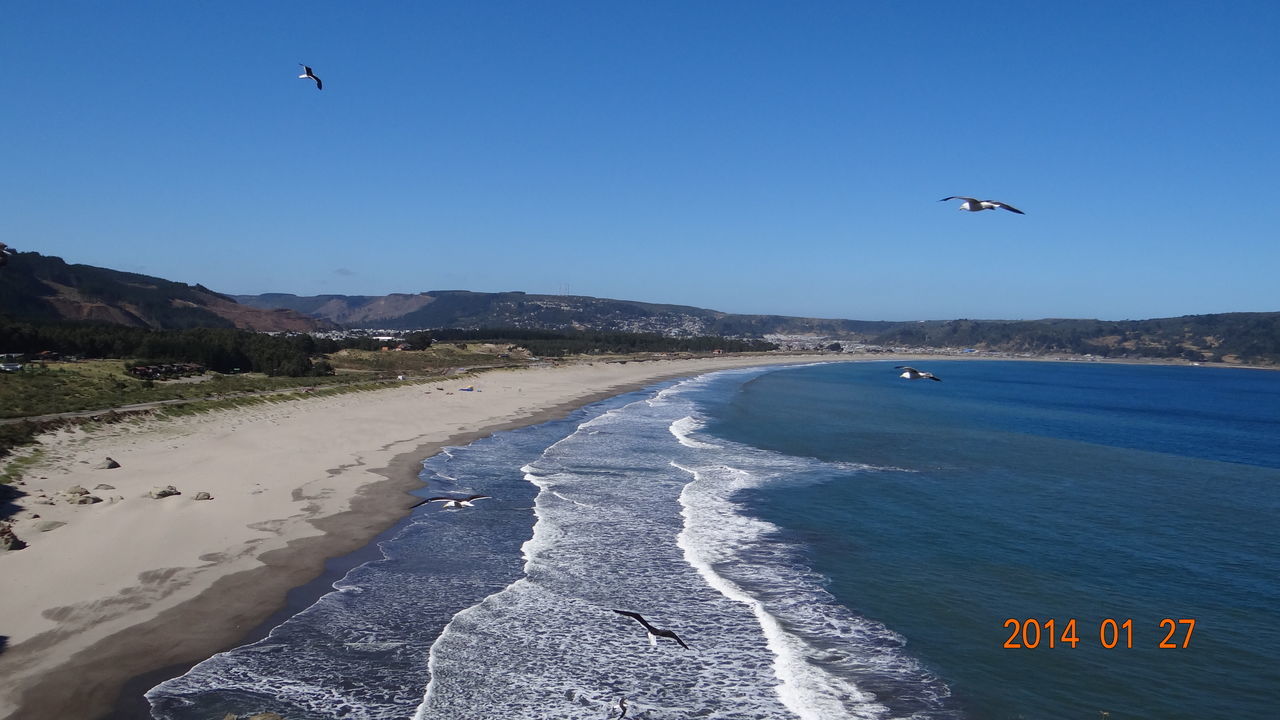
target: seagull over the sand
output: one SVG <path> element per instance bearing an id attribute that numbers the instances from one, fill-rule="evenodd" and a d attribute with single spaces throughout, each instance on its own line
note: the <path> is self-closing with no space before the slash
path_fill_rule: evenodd
<path id="1" fill-rule="evenodd" d="M 298 76 L 299 79 L 308 78 L 313 79 L 318 90 L 322 90 L 322 81 L 313 73 L 312 68 L 301 63 L 298 64 L 304 68 L 304 74 Z"/>
<path id="2" fill-rule="evenodd" d="M 1026 214 L 1019 210 L 1005 203 L 989 200 L 981 200 L 970 197 L 960 196 L 950 196 L 939 200 L 944 201 L 956 199 L 961 199 L 965 201 L 959 207 L 959 209 L 974 212 L 999 208 L 1004 209 L 1017 214 Z"/>
<path id="3" fill-rule="evenodd" d="M 412 506 L 410 509 L 432 502 L 444 502 L 444 508 L 448 509 L 452 509 L 468 507 L 473 507 L 473 501 L 481 499 L 488 499 L 492 496 L 477 494 L 462 498 L 456 498 L 443 496 L 428 498 L 421 501 Z"/>
<path id="4" fill-rule="evenodd" d="M 924 379 L 928 379 L 941 382 L 941 379 L 928 372 L 923 372 L 909 366 L 895 366 L 895 369 L 899 369 L 904 370 L 899 377 L 913 380 Z"/>
<path id="5" fill-rule="evenodd" d="M 658 636 L 665 637 L 673 639 L 684 648 L 688 649 L 688 645 L 672 630 L 656 628 L 643 618 L 639 613 L 613 609 L 614 612 L 635 619 L 646 629 L 649 641 L 652 646 L 656 646 Z"/>

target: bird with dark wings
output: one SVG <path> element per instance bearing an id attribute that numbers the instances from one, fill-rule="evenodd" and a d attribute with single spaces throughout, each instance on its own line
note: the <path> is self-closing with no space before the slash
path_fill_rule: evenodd
<path id="1" fill-rule="evenodd" d="M 640 623 L 646 630 L 651 645 L 657 645 L 657 637 L 666 637 L 674 640 L 687 650 L 689 646 L 672 630 L 658 628 L 649 623 L 646 619 L 642 617 L 639 613 L 614 609 L 613 611 L 617 613 L 634 619 Z"/>

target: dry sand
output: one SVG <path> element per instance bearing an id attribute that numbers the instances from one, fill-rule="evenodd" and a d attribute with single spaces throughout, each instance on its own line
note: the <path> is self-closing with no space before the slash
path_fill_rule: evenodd
<path id="1" fill-rule="evenodd" d="M 740 366 L 831 360 L 835 357 L 748 356 L 689 360 L 582 364 L 563 367 L 494 371 L 472 378 L 248 407 L 168 420 L 144 420 L 46 436 L 42 460 L 26 473 L 13 530 L 29 546 L 0 556 L 0 718 L 94 719 L 107 715 L 126 681 L 142 673 L 200 660 L 232 646 L 284 604 L 287 591 L 322 574 L 325 560 L 360 548 L 408 513 L 422 461 L 446 445 L 469 442 L 490 433 L 558 417 L 583 404 L 662 380 Z M 59 493 L 79 484 L 104 502 L 72 506 Z M 182 494 L 153 500 L 148 491 L 173 484 Z M 121 463 L 117 469 L 94 469 L 108 456 Z M 42 532 L 38 526 L 51 520 L 67 524 Z M 52 505 L 35 503 L 40 494 L 57 500 Z M 214 499 L 193 499 L 202 490 Z"/>

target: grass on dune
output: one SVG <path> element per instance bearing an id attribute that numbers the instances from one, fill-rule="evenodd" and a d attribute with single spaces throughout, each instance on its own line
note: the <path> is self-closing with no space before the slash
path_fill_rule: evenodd
<path id="1" fill-rule="evenodd" d="M 260 374 L 226 375 L 210 373 L 204 381 L 145 381 L 125 374 L 122 360 L 100 360 L 71 363 L 50 363 L 44 366 L 30 365 L 19 372 L 0 374 L 0 418 L 16 418 L 68 412 L 97 410 L 149 402 L 201 398 L 232 393 L 241 393 L 351 382 L 353 378 L 347 374 L 324 377 L 268 377 Z"/>
<path id="2" fill-rule="evenodd" d="M 523 365 L 521 358 L 501 358 L 494 348 L 467 349 L 449 345 L 418 352 L 343 351 L 326 358 L 334 369 L 334 375 L 307 377 L 274 377 L 253 373 L 226 375 L 213 373 L 181 380 L 145 381 L 127 375 L 123 359 L 33 364 L 16 373 L 0 373 L 0 419 L 31 418 L 62 413 L 103 411 L 106 415 L 74 422 L 112 422 L 120 416 L 112 409 L 152 402 L 172 402 L 154 410 L 162 416 L 174 417 L 216 410 L 379 389 L 394 385 L 436 380 L 463 366 Z M 0 423 L 0 458 L 9 454 L 14 448 L 32 444 L 38 434 L 66 424 L 66 420 L 39 422 L 23 421 Z M 24 458 L 10 457 L 0 469 L 5 482 L 21 475 Z"/>

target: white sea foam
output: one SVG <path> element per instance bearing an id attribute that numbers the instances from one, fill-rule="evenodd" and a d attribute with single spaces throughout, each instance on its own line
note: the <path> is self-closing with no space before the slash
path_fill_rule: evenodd
<path id="1" fill-rule="evenodd" d="M 851 683 L 824 671 L 806 660 L 816 652 L 800 638 L 787 632 L 761 601 L 715 570 L 716 564 L 733 560 L 736 549 L 759 542 L 776 528 L 767 522 L 746 517 L 727 497 L 737 490 L 759 484 L 745 471 L 723 466 L 702 472 L 673 463 L 694 478 L 679 495 L 685 524 L 676 541 L 686 557 L 711 586 L 729 598 L 750 607 L 761 627 L 775 657 L 774 672 L 780 682 L 776 690 L 783 704 L 803 720 L 820 720 L 850 716 L 871 719 L 883 717 L 889 710 Z M 701 443 L 692 447 L 707 447 Z"/>
<path id="2" fill-rule="evenodd" d="M 660 459 L 675 446 L 664 422 L 654 422 L 649 404 L 642 402 L 582 424 L 577 431 L 548 447 L 539 460 L 523 468 L 525 479 L 538 488 L 534 534 L 522 547 L 526 576 L 455 616 L 430 650 L 431 685 L 415 715 L 420 720 L 508 717 L 599 718 L 625 694 L 636 713 L 652 718 L 701 717 L 781 720 L 789 716 L 767 684 L 771 656 L 758 632 L 751 636 L 748 613 L 707 586 L 685 560 L 674 539 L 681 528 L 678 495 L 687 478 Z M 631 608 L 681 633 L 693 648 L 687 651 L 665 640 L 651 648 L 637 624 L 612 612 L 613 608 Z"/>
<path id="3" fill-rule="evenodd" d="M 883 718 L 892 711 L 859 686 L 862 678 L 880 687 L 886 682 L 913 699 L 906 716 L 923 717 L 940 708 L 940 701 L 949 696 L 949 689 L 902 651 L 905 640 L 882 625 L 857 616 L 836 602 L 824 588 L 825 580 L 805 566 L 798 550 L 777 538 L 779 529 L 765 521 L 750 517 L 733 498 L 741 491 L 772 486 L 802 485 L 872 472 L 898 472 L 902 470 L 847 462 L 828 462 L 786 455 L 721 441 L 717 446 L 698 437 L 704 425 L 691 415 L 674 421 L 669 428 L 685 447 L 696 449 L 688 463 L 673 463 L 694 478 L 680 494 L 686 526 L 678 539 L 688 559 L 718 591 L 752 609 L 776 657 L 775 674 L 780 682 L 777 690 L 784 703 L 802 718 Z"/>
<path id="4" fill-rule="evenodd" d="M 674 421 L 669 427 L 671 432 L 681 444 L 687 447 L 705 449 L 719 449 L 721 446 L 692 438 L 692 432 L 701 427 L 701 423 L 691 416 L 687 416 Z"/>

